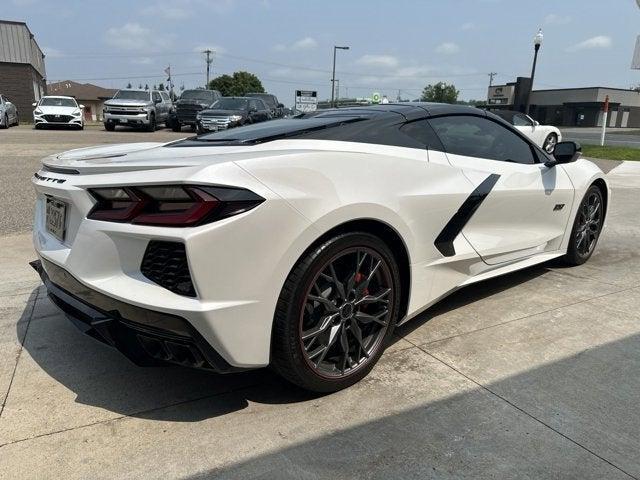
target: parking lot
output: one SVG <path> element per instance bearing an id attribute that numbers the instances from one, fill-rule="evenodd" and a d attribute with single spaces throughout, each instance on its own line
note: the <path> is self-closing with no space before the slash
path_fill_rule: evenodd
<path id="1" fill-rule="evenodd" d="M 152 133 L 127 131 L 107 132 L 97 127 L 81 131 L 36 131 L 22 127 L 0 132 L 0 162 L 3 174 L 0 229 L 0 397 L 0 478 L 219 478 L 232 479 L 399 478 L 640 478 L 640 257 L 638 251 L 640 196 L 640 163 L 600 162 L 613 187 L 612 207 L 596 253 L 586 265 L 569 269 L 553 264 L 538 266 L 460 290 L 402 328 L 371 375 L 352 388 L 328 396 L 312 396 L 289 385 L 267 370 L 220 376 L 175 367 L 147 369 L 135 367 L 118 353 L 79 333 L 49 302 L 35 272 L 26 263 L 35 258 L 29 237 L 34 194 L 29 183 L 43 155 L 99 143 L 166 141 L 190 135 L 163 130 Z"/>

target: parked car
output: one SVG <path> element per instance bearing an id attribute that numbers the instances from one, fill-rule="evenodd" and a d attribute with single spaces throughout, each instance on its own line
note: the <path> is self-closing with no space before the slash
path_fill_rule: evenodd
<path id="1" fill-rule="evenodd" d="M 221 373 L 271 366 L 287 379 L 307 389 L 328 393 L 350 386 L 367 375 L 392 339 L 395 326 L 409 321 L 449 293 L 462 287 L 557 258 L 569 265 L 584 264 L 594 252 L 606 218 L 610 195 L 606 177 L 596 165 L 581 157 L 575 142 L 559 142 L 552 157 L 496 115 L 465 106 L 419 103 L 404 103 L 325 111 L 250 125 L 172 142 L 103 146 L 47 156 L 34 178 L 36 201 L 33 241 L 40 262 L 34 262 L 52 300 L 90 336 L 116 348 L 139 365 L 172 363 Z"/>
<path id="2" fill-rule="evenodd" d="M 280 103 L 275 95 L 267 93 L 249 93 L 245 95 L 248 97 L 258 98 L 264 101 L 264 102 L 270 110 L 273 118 L 282 118 L 284 115 L 284 104 Z"/>
<path id="3" fill-rule="evenodd" d="M 221 130 L 258 122 L 269 120 L 272 118 L 271 111 L 268 107 L 261 99 L 245 97 L 222 97 L 217 101 L 208 109 L 200 111 L 196 116 L 198 133 Z"/>
<path id="4" fill-rule="evenodd" d="M 543 148 L 548 153 L 553 153 L 556 145 L 563 139 L 559 129 L 550 125 L 541 125 L 526 114 L 516 111 L 497 109 L 491 111 L 508 122 L 521 132 L 531 139 L 537 145 Z"/>
<path id="5" fill-rule="evenodd" d="M 34 127 L 37 129 L 50 126 L 64 126 L 76 128 L 82 130 L 84 127 L 84 118 L 83 113 L 84 105 L 78 104 L 75 98 L 66 96 L 43 96 L 39 101 L 32 104 L 35 108 L 33 113 Z"/>
<path id="6" fill-rule="evenodd" d="M 18 112 L 16 106 L 11 102 L 4 95 L 0 95 L 0 128 L 8 128 L 13 125 L 18 125 L 19 121 Z"/>
<path id="7" fill-rule="evenodd" d="M 137 127 L 142 127 L 149 131 L 155 131 L 159 124 L 167 124 L 169 120 L 169 114 L 172 107 L 172 101 L 166 91 L 150 90 L 133 90 L 127 89 L 118 91 L 113 98 L 105 102 L 103 114 L 105 131 L 113 131 L 117 125 Z"/>
<path id="8" fill-rule="evenodd" d="M 196 116 L 198 112 L 209 107 L 222 97 L 219 91 L 215 90 L 193 89 L 195 90 L 185 90 L 174 104 L 174 108 L 171 114 L 170 124 L 173 131 L 179 132 L 184 125 L 190 126 L 192 130 L 196 130 Z"/>

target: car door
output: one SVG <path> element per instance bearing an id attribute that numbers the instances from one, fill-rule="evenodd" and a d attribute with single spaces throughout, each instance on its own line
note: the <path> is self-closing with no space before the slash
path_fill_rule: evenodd
<path id="1" fill-rule="evenodd" d="M 461 169 L 476 189 L 469 199 L 475 211 L 461 229 L 462 234 L 487 264 L 496 264 L 517 260 L 534 254 L 558 249 L 566 229 L 574 197 L 574 188 L 563 168 L 547 167 L 541 162 L 547 159 L 544 153 L 506 125 L 482 115 L 450 115 L 431 118 L 429 122 L 442 142 L 451 166 Z"/>
<path id="2" fill-rule="evenodd" d="M 156 120 L 158 123 L 162 123 L 166 119 L 165 107 L 164 103 L 160 94 L 158 91 L 152 91 L 152 99 L 155 106 Z"/>

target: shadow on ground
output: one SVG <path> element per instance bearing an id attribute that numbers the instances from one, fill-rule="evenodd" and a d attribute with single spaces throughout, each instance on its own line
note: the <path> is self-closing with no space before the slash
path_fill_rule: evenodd
<path id="1" fill-rule="evenodd" d="M 289 384 L 268 369 L 264 369 L 236 374 L 220 375 L 178 367 L 159 367 L 143 368 L 133 365 L 118 352 L 82 334 L 61 313 L 43 318 L 36 318 L 31 322 L 24 347 L 38 367 L 75 394 L 77 403 L 103 408 L 116 413 L 148 419 L 192 422 L 227 414 L 246 408 L 249 401 L 270 404 L 283 404 L 308 400 L 315 397 Z M 405 335 L 424 324 L 434 315 L 449 311 L 518 285 L 545 273 L 547 268 L 538 266 L 465 288 L 455 293 L 398 330 L 398 335 Z M 204 398 L 210 398 L 207 409 L 164 408 Z M 24 327 L 18 325 L 18 336 L 22 340 Z"/>

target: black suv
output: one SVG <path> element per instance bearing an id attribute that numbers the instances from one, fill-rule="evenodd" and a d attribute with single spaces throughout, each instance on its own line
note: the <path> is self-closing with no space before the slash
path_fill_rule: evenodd
<path id="1" fill-rule="evenodd" d="M 275 95 L 267 93 L 249 93 L 245 95 L 248 97 L 259 98 L 264 101 L 264 102 L 271 111 L 273 118 L 282 118 L 284 115 L 284 105 L 280 103 Z"/>
<path id="2" fill-rule="evenodd" d="M 174 110 L 170 119 L 172 130 L 177 132 L 181 131 L 183 125 L 189 125 L 192 129 L 196 129 L 196 114 L 202 110 L 207 108 L 221 98 L 220 92 L 216 90 L 193 89 L 195 90 L 185 90 L 174 104 Z"/>
<path id="3" fill-rule="evenodd" d="M 200 111 L 197 115 L 197 129 L 198 133 L 221 130 L 243 125 L 265 121 L 272 118 L 271 112 L 267 105 L 260 99 L 256 98 L 240 97 L 222 97 L 208 109 Z"/>

